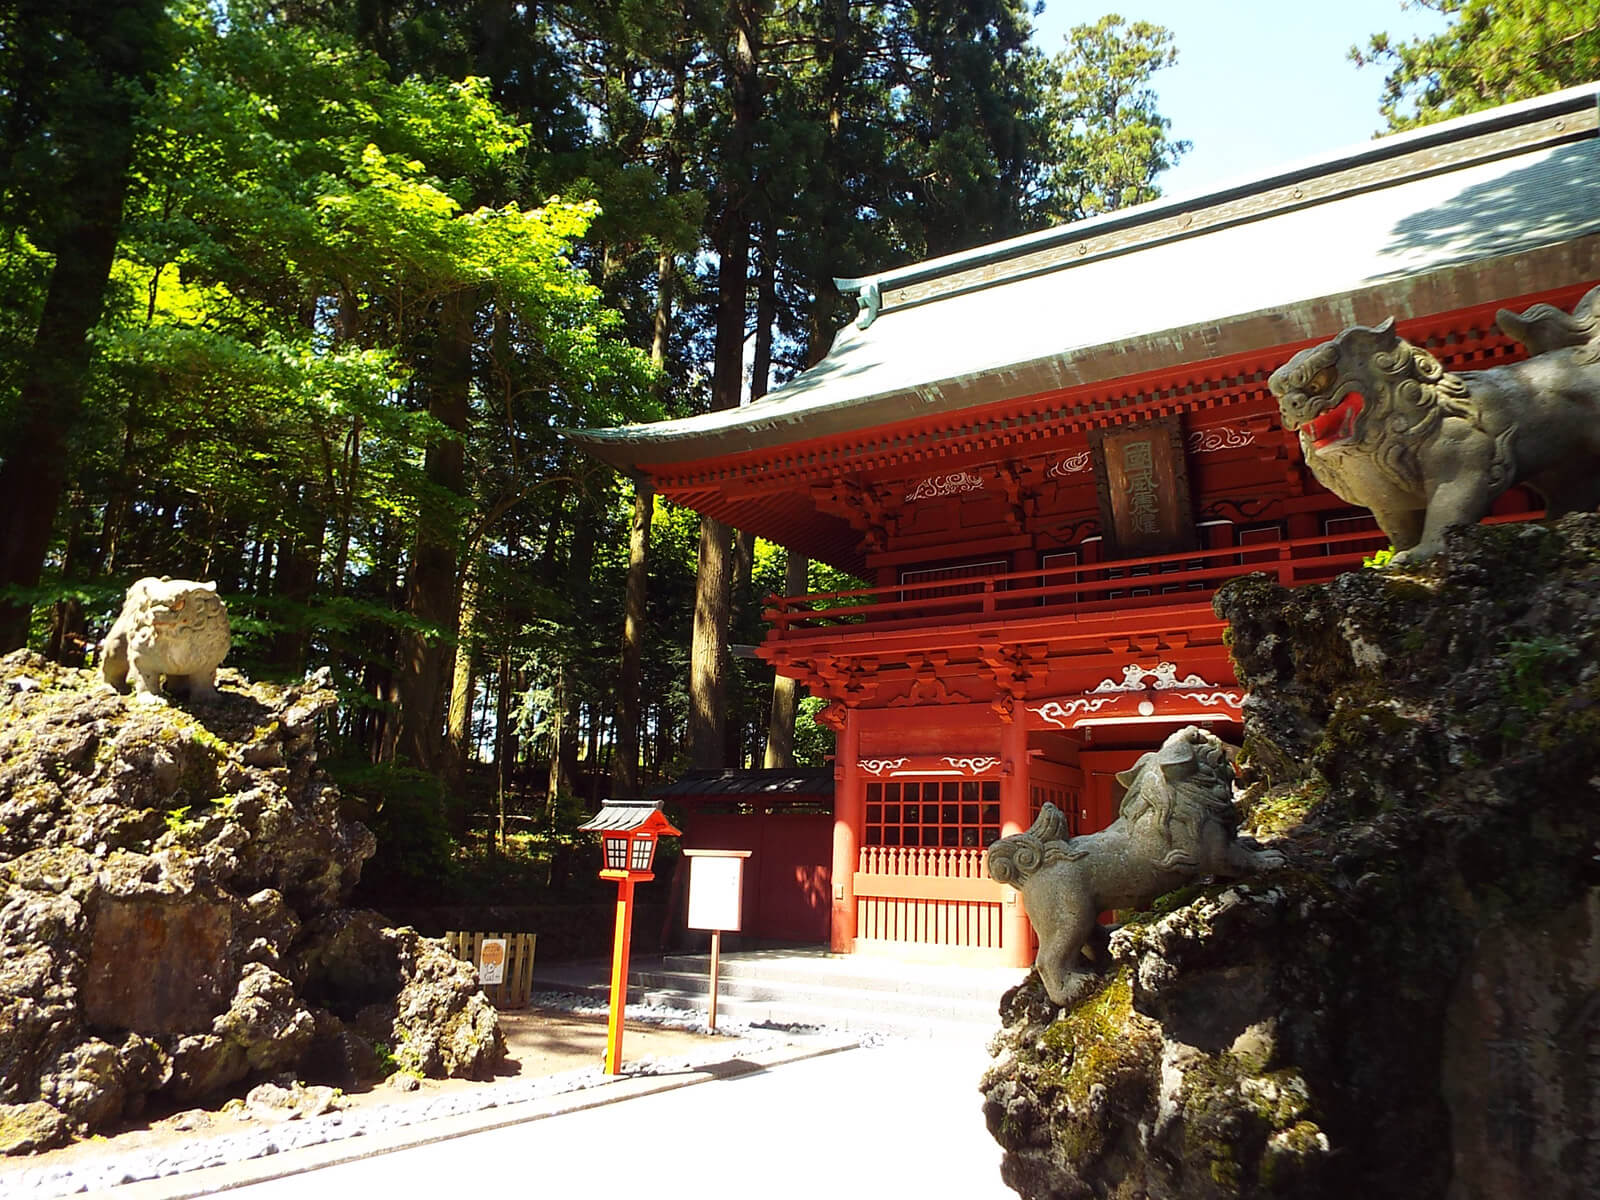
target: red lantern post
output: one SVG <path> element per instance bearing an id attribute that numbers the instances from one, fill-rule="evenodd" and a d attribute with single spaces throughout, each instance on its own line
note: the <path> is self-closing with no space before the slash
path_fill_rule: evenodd
<path id="1" fill-rule="evenodd" d="M 644 800 L 606 800 L 599 812 L 579 829 L 601 833 L 605 861 L 599 877 L 616 881 L 618 886 L 605 1065 L 606 1074 L 621 1074 L 621 1052 L 631 940 L 633 885 L 654 879 L 652 867 L 657 837 L 680 835 L 662 814 L 660 802 Z"/>

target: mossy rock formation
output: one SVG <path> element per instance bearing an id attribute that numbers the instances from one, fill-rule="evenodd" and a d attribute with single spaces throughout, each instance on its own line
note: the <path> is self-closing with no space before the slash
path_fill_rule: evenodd
<path id="1" fill-rule="evenodd" d="M 1232 582 L 1217 595 L 1241 681 L 1249 690 L 1242 769 L 1247 829 L 1287 855 L 1289 866 L 1256 879 L 1169 896 L 1112 935 L 1101 989 L 1064 1011 L 1053 1006 L 1033 975 L 1004 998 L 995 1061 L 983 1080 L 986 1120 L 1004 1149 L 1004 1179 L 1024 1197 L 1247 1197 L 1543 1200 L 1590 1195 L 1600 1175 L 1600 583 L 1600 516 L 1583 515 L 1548 526 L 1479 526 L 1451 533 L 1446 555 L 1424 567 L 1350 573 L 1326 585 L 1287 591 L 1260 574 Z"/>
<path id="2" fill-rule="evenodd" d="M 136 1115 L 149 1103 L 177 1104 L 234 1092 L 281 1073 L 349 1086 L 379 1071 L 374 1042 L 390 1047 L 400 1066 L 432 1074 L 485 1078 L 504 1052 L 496 1014 L 478 989 L 473 969 L 410 929 L 391 929 L 379 914 L 342 908 L 375 846 L 365 826 L 341 818 L 337 789 L 317 768 L 316 724 L 336 701 L 326 687 L 251 684 L 234 672 L 221 672 L 218 696 L 181 707 L 137 705 L 82 672 L 19 651 L 0 660 L 0 1088 L 0 1153 L 32 1151 Z"/>

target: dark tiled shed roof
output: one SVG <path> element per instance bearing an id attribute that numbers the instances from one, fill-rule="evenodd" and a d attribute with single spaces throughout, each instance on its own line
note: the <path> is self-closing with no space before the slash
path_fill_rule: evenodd
<path id="1" fill-rule="evenodd" d="M 676 781 L 653 790 L 650 796 L 659 799 L 714 796 L 723 797 L 762 796 L 831 797 L 835 789 L 832 767 L 817 768 L 735 769 L 689 771 Z"/>

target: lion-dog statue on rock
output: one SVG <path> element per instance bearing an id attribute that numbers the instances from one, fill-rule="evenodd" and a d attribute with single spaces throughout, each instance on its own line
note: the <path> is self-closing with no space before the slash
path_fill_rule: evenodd
<path id="1" fill-rule="evenodd" d="M 1144 754 L 1134 766 L 1116 777 L 1126 788 L 1118 818 L 1103 831 L 1067 839 L 1065 816 L 1047 802 L 1029 831 L 1001 839 L 988 848 L 986 870 L 995 881 L 1017 887 L 1040 941 L 1036 966 L 1047 993 L 1055 1004 L 1070 1004 L 1094 975 L 1080 955 L 1103 909 L 1142 908 L 1161 895 L 1201 876 L 1239 876 L 1283 865 L 1282 854 L 1237 841 L 1238 814 L 1232 799 L 1233 768 L 1229 747 L 1207 731 L 1191 725 L 1169 736 L 1159 751 Z"/>
<path id="2" fill-rule="evenodd" d="M 1375 328 L 1352 326 L 1329 342 L 1301 351 L 1268 377 L 1286 429 L 1297 431 L 1305 460 L 1316 478 L 1345 501 L 1368 507 L 1396 550 L 1396 563 L 1437 555 L 1446 528 L 1475 523 L 1488 513 L 1497 496 L 1523 482 L 1543 495 L 1550 518 L 1600 506 L 1600 287 L 1586 293 L 1571 315 L 1544 303 L 1518 314 L 1502 309 L 1496 319 L 1503 332 L 1525 344 L 1533 355 L 1523 362 L 1472 372 L 1448 373 L 1434 356 L 1397 336 L 1392 317 Z"/>
<path id="3" fill-rule="evenodd" d="M 131 676 L 135 701 L 160 704 L 163 677 L 170 684 L 186 682 L 190 699 L 213 695 L 215 688 L 215 673 L 232 645 L 226 606 L 216 593 L 216 583 L 148 577 L 138 580 L 128 589 L 123 608 L 102 645 L 101 669 L 103 681 L 120 689 Z"/>

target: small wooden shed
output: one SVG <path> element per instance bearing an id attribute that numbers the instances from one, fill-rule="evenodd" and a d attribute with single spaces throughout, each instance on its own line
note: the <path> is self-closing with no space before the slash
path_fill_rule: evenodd
<path id="1" fill-rule="evenodd" d="M 682 814 L 682 845 L 687 849 L 750 850 L 743 881 L 743 942 L 827 943 L 830 928 L 834 782 L 832 767 L 819 768 L 693 771 L 651 793 L 651 799 L 663 801 Z"/>

